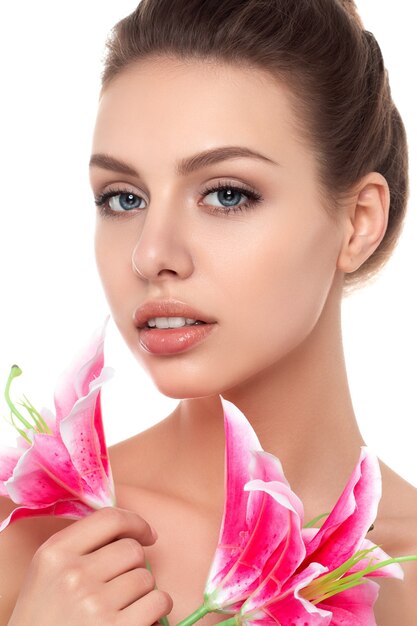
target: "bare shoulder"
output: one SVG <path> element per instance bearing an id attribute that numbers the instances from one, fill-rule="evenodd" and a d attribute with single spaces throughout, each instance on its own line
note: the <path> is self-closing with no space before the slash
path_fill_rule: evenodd
<path id="1" fill-rule="evenodd" d="M 0 587 L 1 591 L 0 598 L 0 624 L 6 624 L 9 619 L 15 605 L 18 594 L 29 565 L 38 547 L 51 535 L 73 522 L 49 516 L 24 519 L 13 522 L 0 533 Z M 17 505 L 5 497 L 0 496 L 0 520 L 5 520 Z"/>
<path id="2" fill-rule="evenodd" d="M 381 462 L 383 493 L 375 526 L 375 535 L 371 537 L 372 531 L 368 537 L 378 544 L 392 557 L 417 555 L 417 489 L 397 474 L 390 468 Z M 391 626 L 396 623 L 405 626 L 415 626 L 417 622 L 417 605 L 416 601 L 417 579 L 417 560 L 402 563 L 404 574 L 404 580 L 384 579 L 376 580 L 380 585 L 380 593 L 376 605 L 376 615 L 378 626 Z"/>
<path id="3" fill-rule="evenodd" d="M 378 517 L 380 517 L 386 532 L 388 534 L 391 528 L 390 541 L 395 548 L 405 554 L 405 551 L 417 548 L 417 488 L 412 485 L 387 466 L 385 463 L 381 462 L 382 484 L 382 496 L 379 509 Z"/>

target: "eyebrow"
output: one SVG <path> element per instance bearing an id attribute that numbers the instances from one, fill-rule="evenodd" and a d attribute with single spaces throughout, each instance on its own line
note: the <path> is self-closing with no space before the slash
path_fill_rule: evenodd
<path id="1" fill-rule="evenodd" d="M 253 158 L 276 165 L 280 165 L 268 157 L 256 151 L 244 146 L 223 146 L 197 153 L 191 156 L 179 160 L 176 164 L 176 173 L 180 176 L 186 176 L 198 170 L 228 159 L 237 158 Z M 91 156 L 89 164 L 90 167 L 94 166 L 120 173 L 134 176 L 140 178 L 139 173 L 129 164 L 121 160 L 104 153 L 96 153 Z"/>

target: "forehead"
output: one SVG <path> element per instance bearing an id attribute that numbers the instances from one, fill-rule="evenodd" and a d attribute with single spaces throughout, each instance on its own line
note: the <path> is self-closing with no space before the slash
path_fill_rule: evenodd
<path id="1" fill-rule="evenodd" d="M 295 122 L 291 106 L 291 93 L 286 85 L 260 70 L 197 60 L 185 61 L 165 58 L 145 59 L 133 64 L 119 74 L 104 90 L 99 105 L 93 139 L 93 152 L 106 152 L 141 160 L 141 152 L 146 149 L 146 161 L 176 160 L 180 156 L 228 143 L 232 145 L 245 145 L 256 150 L 261 150 L 275 160 L 284 163 L 299 155 L 300 149 Z"/>

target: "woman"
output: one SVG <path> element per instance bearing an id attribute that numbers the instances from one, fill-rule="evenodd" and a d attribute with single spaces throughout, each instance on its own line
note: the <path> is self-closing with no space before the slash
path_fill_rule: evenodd
<path id="1" fill-rule="evenodd" d="M 381 53 L 373 36 L 364 29 L 353 2 L 338 0 L 241 0 L 143 0 L 132 14 L 117 24 L 109 40 L 91 156 L 91 184 L 98 208 L 95 245 L 98 269 L 115 323 L 132 352 L 164 395 L 183 399 L 165 421 L 110 449 L 119 510 L 101 510 L 80 521 L 26 520 L 7 529 L 2 541 L 2 623 L 17 626 L 25 624 L 152 624 L 167 613 L 173 625 L 198 606 L 217 539 L 223 508 L 224 431 L 219 393 L 239 407 L 252 424 L 264 448 L 280 458 L 292 488 L 303 499 L 306 520 L 332 508 L 354 466 L 363 440 L 356 422 L 348 385 L 341 338 L 340 306 L 344 293 L 374 276 L 388 259 L 399 236 L 408 196 L 407 144 L 402 120 L 392 100 Z M 417 491 L 382 463 L 383 496 L 371 539 L 393 555 L 416 553 Z M 375 611 L 378 626 L 415 625 L 416 565 L 404 563 L 405 581 L 383 582 Z M 146 329 L 147 323 L 166 326 L 166 317 L 175 325 L 197 326 L 186 330 Z M 223 616 L 212 614 L 203 619 L 207 625 L 222 621 Z M 155 578 L 145 571 L 145 555 Z M 2 502 L 3 518 L 12 505 Z"/>

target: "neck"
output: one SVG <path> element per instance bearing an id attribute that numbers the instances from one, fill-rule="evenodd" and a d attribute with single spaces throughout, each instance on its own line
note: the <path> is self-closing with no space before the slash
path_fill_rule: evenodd
<path id="1" fill-rule="evenodd" d="M 236 405 L 245 415 L 253 427 L 263 448 L 279 458 L 292 488 L 303 501 L 307 520 L 332 509 L 359 458 L 360 446 L 364 444 L 355 417 L 349 390 L 342 344 L 340 298 L 335 297 L 328 301 L 320 319 L 307 338 L 284 359 L 238 386 L 221 392 L 222 396 Z M 201 506 L 218 510 L 223 508 L 224 488 L 224 444 L 223 411 L 219 396 L 213 396 L 182 400 L 172 415 L 176 451 L 175 466 L 178 473 L 178 485 L 184 485 L 188 496 Z"/>

